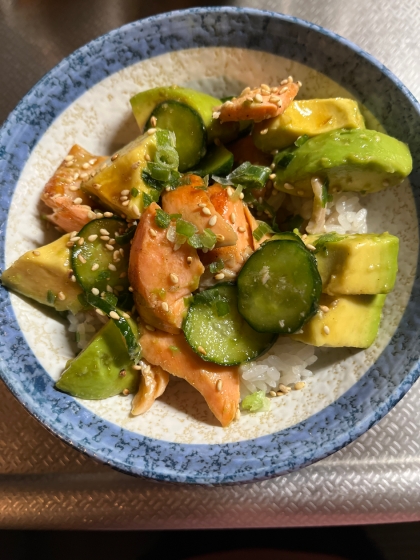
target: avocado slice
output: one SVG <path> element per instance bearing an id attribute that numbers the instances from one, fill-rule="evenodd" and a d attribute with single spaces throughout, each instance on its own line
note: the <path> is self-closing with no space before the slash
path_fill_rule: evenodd
<path id="1" fill-rule="evenodd" d="M 377 192 L 389 186 L 399 185 L 412 170 L 412 159 L 408 147 L 398 140 L 380 132 L 364 129 L 341 129 L 324 133 L 311 138 L 298 147 L 293 147 L 278 153 L 275 157 L 276 171 L 275 185 L 277 189 L 293 195 L 308 197 L 312 196 L 311 178 L 316 176 L 323 180 L 329 180 L 329 192 L 350 191 L 365 193 Z"/>
<path id="2" fill-rule="evenodd" d="M 133 369 L 133 363 L 130 359 L 125 342 L 114 321 L 109 320 L 100 330 L 85 349 L 75 358 L 67 362 L 66 367 L 57 383 L 56 388 L 78 398 L 91 400 L 104 399 L 121 393 L 127 389 L 131 394 L 136 391 L 139 381 L 139 371 Z M 138 338 L 138 330 L 134 321 L 129 320 L 130 327 Z"/>
<path id="3" fill-rule="evenodd" d="M 322 291 L 330 295 L 341 294 L 355 295 L 364 294 L 386 294 L 393 290 L 398 269 L 399 238 L 386 232 L 381 234 L 358 234 L 340 235 L 333 233 L 309 235 L 305 242 L 316 247 L 315 256 L 322 281 Z"/>
<path id="4" fill-rule="evenodd" d="M 333 130 L 342 128 L 351 129 L 356 128 L 365 129 L 364 119 L 355 100 L 343 98 L 326 99 L 294 100 L 282 114 L 272 119 L 255 124 L 252 136 L 255 144 L 260 150 L 270 153 L 276 149 L 283 149 L 291 145 L 301 136 L 312 137 Z"/>
<path id="5" fill-rule="evenodd" d="M 221 105 L 221 100 L 209 95 L 189 88 L 180 87 L 175 86 L 159 87 L 150 89 L 139 93 L 130 99 L 133 113 L 141 132 L 143 132 L 150 124 L 149 120 L 155 108 L 165 101 L 173 100 L 189 106 L 199 114 L 207 131 L 207 144 L 213 143 L 216 138 L 225 143 L 231 141 L 238 137 L 239 131 L 239 123 L 220 123 L 220 121 L 213 118 L 213 108 Z"/>
<path id="6" fill-rule="evenodd" d="M 60 312 L 68 310 L 75 314 L 82 309 L 82 305 L 77 297 L 83 292 L 79 285 L 71 280 L 73 274 L 70 268 L 70 249 L 67 247 L 71 234 L 66 234 L 55 241 L 38 249 L 27 252 L 16 261 L 2 274 L 1 279 L 3 285 L 43 304 L 53 307 Z"/>
<path id="7" fill-rule="evenodd" d="M 132 219 L 138 219 L 144 208 L 144 194 L 149 195 L 153 201 L 158 193 L 154 188 L 148 187 L 141 176 L 149 161 L 153 161 L 156 151 L 156 133 L 150 135 L 146 133 L 131 142 L 105 161 L 98 172 L 92 177 L 82 184 L 82 188 L 90 194 L 98 198 L 106 207 L 120 215 L 123 214 Z M 124 190 L 129 191 L 128 197 L 129 205 L 124 205 L 125 201 L 120 199 Z"/>
<path id="8" fill-rule="evenodd" d="M 382 309 L 386 298 L 386 294 L 370 295 L 359 295 L 333 296 L 322 294 L 319 305 L 328 307 L 328 312 L 320 311 L 302 327 L 302 333 L 290 335 L 292 339 L 316 346 L 368 348 L 374 341 L 377 335 L 381 318 Z"/>

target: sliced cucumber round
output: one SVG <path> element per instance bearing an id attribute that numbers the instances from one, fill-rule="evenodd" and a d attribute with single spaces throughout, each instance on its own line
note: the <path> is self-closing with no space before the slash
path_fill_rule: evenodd
<path id="1" fill-rule="evenodd" d="M 274 234 L 271 238 L 270 241 L 286 240 L 290 240 L 295 241 L 301 245 L 304 249 L 306 247 L 304 242 L 303 241 L 300 236 L 290 231 L 286 231 L 288 232 L 283 232 Z"/>
<path id="2" fill-rule="evenodd" d="M 254 331 L 238 312 L 237 303 L 237 287 L 230 283 L 224 283 L 195 295 L 183 324 L 183 331 L 188 342 L 194 351 L 204 360 L 223 365 L 237 365 L 255 359 L 269 348 L 275 342 L 276 335 L 266 333 L 262 334 Z"/>
<path id="3" fill-rule="evenodd" d="M 266 332 L 286 334 L 294 333 L 316 313 L 321 293 L 322 285 L 315 258 L 307 248 L 299 241 L 291 239 L 282 239 L 267 242 L 250 257 L 240 272 L 238 279 L 238 310 L 248 323 L 257 331 L 262 333 Z"/>
<path id="4" fill-rule="evenodd" d="M 232 169 L 234 161 L 234 155 L 221 144 L 217 146 L 215 145 L 209 148 L 206 154 L 191 173 L 204 177 L 207 175 L 215 175 L 224 177 L 230 173 Z"/>
<path id="5" fill-rule="evenodd" d="M 187 104 L 172 100 L 167 100 L 155 107 L 146 124 L 146 129 L 157 126 L 161 129 L 166 129 L 174 132 L 176 137 L 176 149 L 179 155 L 179 171 L 183 172 L 197 164 L 206 153 L 207 133 L 203 120 L 197 111 Z"/>
<path id="6" fill-rule="evenodd" d="M 104 218 L 91 221 L 77 234 L 80 239 L 76 241 L 71 251 L 71 266 L 78 283 L 86 292 L 98 293 L 114 291 L 119 294 L 120 299 L 128 290 L 129 283 L 127 276 L 130 246 L 129 242 L 131 232 L 128 228 L 127 222 L 117 218 Z"/>

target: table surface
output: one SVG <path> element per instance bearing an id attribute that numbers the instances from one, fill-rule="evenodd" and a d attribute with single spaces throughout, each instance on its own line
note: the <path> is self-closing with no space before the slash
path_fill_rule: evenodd
<path id="1" fill-rule="evenodd" d="M 228 527 L 272 527 L 374 523 L 420 520 L 420 408 L 417 404 L 420 394 L 419 381 L 385 418 L 355 442 L 330 457 L 300 471 L 271 480 L 239 486 L 219 487 L 196 487 L 168 484 L 134 478 L 117 472 L 85 456 L 58 440 L 32 418 L 0 382 L 0 528 L 133 529 L 162 529 Z M 27 2 L 0 0 L 0 74 L 3 78 L 0 90 L 0 123 L 4 120 L 20 99 L 41 76 L 72 51 L 97 36 L 123 24 L 152 14 L 154 10 L 135 0 L 99 0 L 63 2 L 56 0 L 34 0 Z M 420 2 L 409 0 L 375 2 L 371 0 L 311 0 L 250 0 L 230 2 L 230 5 L 262 8 L 297 16 L 328 28 L 358 44 L 382 62 L 402 80 L 416 97 L 420 99 L 420 45 L 417 38 L 420 27 Z M 196 6 L 207 2 L 165 1 L 159 3 L 159 11 Z"/>

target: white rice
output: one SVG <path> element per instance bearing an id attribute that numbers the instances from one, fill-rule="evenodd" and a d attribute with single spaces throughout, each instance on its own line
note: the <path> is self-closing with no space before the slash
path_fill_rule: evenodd
<path id="1" fill-rule="evenodd" d="M 333 200 L 327 204 L 325 229 L 326 233 L 335 232 L 339 234 L 354 233 L 367 233 L 367 209 L 362 206 L 357 194 L 348 192 L 348 193 L 333 194 Z"/>
<path id="2" fill-rule="evenodd" d="M 70 324 L 69 331 L 75 333 L 75 336 L 78 348 L 82 350 L 87 346 L 95 334 L 103 325 L 108 319 L 106 316 L 102 317 L 95 313 L 96 314 L 80 312 L 74 315 L 69 311 L 67 318 Z"/>
<path id="3" fill-rule="evenodd" d="M 312 371 L 307 368 L 317 360 L 314 347 L 285 337 L 280 337 L 277 341 L 270 349 L 267 353 L 255 361 L 247 363 L 240 367 L 241 383 L 241 398 L 258 391 L 264 391 L 265 393 L 278 390 L 279 384 L 288 386 L 292 386 L 296 383 L 312 376 Z"/>

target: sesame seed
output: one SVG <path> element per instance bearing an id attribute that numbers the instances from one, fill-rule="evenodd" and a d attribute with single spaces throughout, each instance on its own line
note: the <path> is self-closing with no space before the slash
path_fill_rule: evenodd
<path id="1" fill-rule="evenodd" d="M 324 333 L 327 335 L 330 333 L 330 330 L 328 326 L 326 324 L 323 328 Z"/>
<path id="2" fill-rule="evenodd" d="M 279 386 L 279 390 L 284 393 L 289 393 L 291 390 L 291 388 L 286 386 L 287 385 L 281 384 Z"/>
<path id="3" fill-rule="evenodd" d="M 79 190 L 79 186 L 77 185 L 71 185 L 69 188 L 70 191 L 75 192 Z"/>
<path id="4" fill-rule="evenodd" d="M 262 90 L 267 90 L 268 92 L 272 91 L 270 89 L 270 86 L 266 85 L 268 84 L 262 83 L 260 87 L 261 87 Z"/>
<path id="5" fill-rule="evenodd" d="M 230 215 L 230 220 L 232 224 L 235 224 L 236 220 L 236 214 L 232 212 Z"/>
<path id="6" fill-rule="evenodd" d="M 76 278 L 73 274 L 70 278 L 70 279 L 72 282 L 76 282 Z"/>
<path id="7" fill-rule="evenodd" d="M 204 355 L 206 355 L 207 354 L 205 350 L 202 346 L 198 346 L 197 349 L 198 352 Z"/>
<path id="8" fill-rule="evenodd" d="M 279 96 L 275 95 L 271 95 L 269 99 L 269 101 L 273 103 L 277 103 L 277 102 L 282 99 Z"/>
<path id="9" fill-rule="evenodd" d="M 111 161 L 115 161 L 119 156 L 119 153 L 117 153 L 111 156 Z"/>
<path id="10" fill-rule="evenodd" d="M 61 291 L 57 294 L 59 300 L 64 301 L 66 298 L 65 294 Z"/>
<path id="11" fill-rule="evenodd" d="M 273 173 L 269 175 L 269 177 L 272 181 L 273 180 L 276 178 L 276 174 L 274 173 Z"/>
<path id="12" fill-rule="evenodd" d="M 217 221 L 217 217 L 218 216 L 214 215 L 209 219 L 208 225 L 209 223 L 209 227 L 210 225 L 211 227 L 215 225 Z"/>
<path id="13" fill-rule="evenodd" d="M 130 285 L 128 289 L 130 292 L 133 292 L 134 290 Z"/>
<path id="14" fill-rule="evenodd" d="M 84 239 L 82 236 L 77 242 L 77 243 L 79 246 L 83 245 L 84 241 Z"/>
<path id="15" fill-rule="evenodd" d="M 83 255 L 79 253 L 78 256 L 79 261 L 83 264 L 87 263 L 86 262 L 86 259 L 82 256 Z"/>
<path id="16" fill-rule="evenodd" d="M 172 189 L 171 188 L 168 184 L 165 188 L 165 191 L 168 192 Z"/>
<path id="17" fill-rule="evenodd" d="M 137 364 L 133 364 L 135 365 L 132 365 L 132 369 L 139 371 L 143 368 L 139 365 Z"/>
<path id="18" fill-rule="evenodd" d="M 263 98 L 261 94 L 259 93 L 257 93 L 254 97 L 254 101 L 259 102 L 259 103 L 263 102 Z"/>
<path id="19" fill-rule="evenodd" d="M 329 307 L 328 307 L 324 305 L 320 305 L 319 307 L 322 312 L 327 313 L 329 312 Z"/>
<path id="20" fill-rule="evenodd" d="M 83 181 L 84 180 L 88 178 L 88 174 L 86 172 L 82 172 L 80 175 L 80 177 Z"/>
<path id="21" fill-rule="evenodd" d="M 124 189 L 126 190 L 121 191 L 121 195 L 126 196 L 124 195 L 129 195 L 130 191 L 128 189 Z"/>
<path id="22" fill-rule="evenodd" d="M 222 280 L 225 276 L 225 274 L 221 272 L 217 274 L 213 277 L 217 280 Z"/>
<path id="23" fill-rule="evenodd" d="M 105 315 L 103 311 L 101 309 L 97 308 L 95 310 L 97 314 L 103 316 Z"/>
<path id="24" fill-rule="evenodd" d="M 176 284 L 178 283 L 179 279 L 177 275 L 173 273 L 169 274 L 171 283 Z"/>
<path id="25" fill-rule="evenodd" d="M 97 161 L 97 159 L 95 158 L 93 158 L 89 160 L 89 164 L 92 165 L 94 165 Z"/>
<path id="26" fill-rule="evenodd" d="M 264 135 L 268 133 L 268 128 L 261 130 L 260 133 L 262 135 Z"/>
<path id="27" fill-rule="evenodd" d="M 294 388 L 296 390 L 300 390 L 304 388 L 306 384 L 306 383 L 302 381 L 298 381 L 300 382 L 295 383 Z"/>
<path id="28" fill-rule="evenodd" d="M 280 93 L 280 95 L 285 93 L 290 89 L 288 88 L 290 87 L 286 86 L 282 88 L 279 93 Z"/>
<path id="29" fill-rule="evenodd" d="M 73 161 L 68 161 L 70 162 L 67 162 L 63 165 L 67 168 L 72 167 L 73 163 Z"/>
<path id="30" fill-rule="evenodd" d="M 285 79 L 281 81 L 280 84 L 281 85 L 283 86 L 284 85 L 288 83 L 288 79 Z"/>
<path id="31" fill-rule="evenodd" d="M 126 207 L 127 206 L 128 206 L 130 202 L 129 200 L 126 200 L 122 202 L 122 206 Z"/>
<path id="32" fill-rule="evenodd" d="M 111 212 L 106 212 L 102 215 L 105 215 L 103 216 L 109 218 L 113 217 L 113 213 Z"/>
<path id="33" fill-rule="evenodd" d="M 206 204 L 202 203 L 198 203 L 197 205 L 199 208 L 203 208 L 206 207 Z"/>
<path id="34" fill-rule="evenodd" d="M 235 419 L 238 420 L 240 419 L 241 413 L 239 408 L 238 408 L 235 415 Z"/>
<path id="35" fill-rule="evenodd" d="M 71 248 L 72 247 L 74 246 L 74 243 L 70 241 L 66 243 L 66 246 Z"/>
<path id="36" fill-rule="evenodd" d="M 102 213 L 98 212 L 96 212 L 96 218 L 99 219 L 103 218 L 104 217 Z"/>
<path id="37" fill-rule="evenodd" d="M 113 254 L 113 259 L 117 261 L 120 261 L 120 254 L 119 250 L 115 250 Z"/>
<path id="38" fill-rule="evenodd" d="M 38 250 L 34 250 L 33 253 L 35 256 L 40 256 L 40 252 Z"/>
<path id="39" fill-rule="evenodd" d="M 296 82 L 299 88 L 302 87 L 302 82 L 300 81 L 298 81 Z"/>
<path id="40" fill-rule="evenodd" d="M 244 193 L 241 192 L 239 196 L 239 197 L 242 201 L 244 198 Z"/>
<path id="41" fill-rule="evenodd" d="M 109 236 L 110 234 L 105 228 L 101 228 L 100 230 L 100 234 L 104 236 Z"/>
<path id="42" fill-rule="evenodd" d="M 202 208 L 202 213 L 205 215 L 210 216 L 211 214 L 211 212 L 209 208 L 205 207 Z"/>
<path id="43" fill-rule="evenodd" d="M 88 213 L 88 217 L 91 221 L 92 220 L 96 218 L 96 214 L 94 212 L 90 211 Z"/>
<path id="44" fill-rule="evenodd" d="M 293 190 L 294 188 L 294 186 L 288 183 L 285 183 L 284 186 L 285 189 L 288 190 Z"/>
<path id="45" fill-rule="evenodd" d="M 193 259 L 191 258 L 193 257 L 189 256 L 187 258 L 187 263 L 190 264 L 191 264 Z"/>
<path id="46" fill-rule="evenodd" d="M 307 244 L 306 246 L 309 250 L 314 251 L 316 251 L 316 247 L 315 246 L 311 244 Z"/>
<path id="47" fill-rule="evenodd" d="M 232 188 L 230 187 L 227 188 L 227 193 L 230 198 L 232 196 L 234 192 Z"/>
<path id="48" fill-rule="evenodd" d="M 136 169 L 140 166 L 140 162 L 136 162 L 131 165 L 131 169 L 135 170 Z M 145 158 L 146 160 L 146 155 Z"/>
<path id="49" fill-rule="evenodd" d="M 115 265 L 111 263 L 109 264 L 108 265 L 108 269 L 115 272 L 117 270 Z"/>
<path id="50" fill-rule="evenodd" d="M 139 208 L 135 205 L 132 206 L 132 211 L 138 216 L 140 216 L 140 212 Z"/>
<path id="51" fill-rule="evenodd" d="M 149 235 L 154 238 L 156 237 L 157 233 L 154 229 L 150 228 L 149 231 Z"/>
<path id="52" fill-rule="evenodd" d="M 221 234 L 216 234 L 216 238 L 218 242 L 223 242 L 225 240 L 225 236 Z"/>
<path id="53" fill-rule="evenodd" d="M 92 294 L 95 295 L 99 295 L 100 292 L 99 289 L 94 287 L 94 288 L 91 289 Z"/>
<path id="54" fill-rule="evenodd" d="M 78 236 L 72 236 L 70 239 L 70 241 L 74 243 L 78 241 L 81 238 Z"/>
<path id="55" fill-rule="evenodd" d="M 147 154 L 144 156 L 146 161 L 151 161 L 151 158 L 149 154 Z"/>
<path id="56" fill-rule="evenodd" d="M 282 107 L 283 103 L 281 99 L 277 102 L 277 106 L 280 108 Z"/>
<path id="57" fill-rule="evenodd" d="M 244 233 L 246 231 L 245 227 L 241 226 L 240 227 L 239 225 L 238 230 L 240 233 Z"/>
<path id="58" fill-rule="evenodd" d="M 156 127 L 157 122 L 157 118 L 154 116 L 153 115 L 150 119 L 150 122 L 153 127 Z"/>
<path id="59" fill-rule="evenodd" d="M 150 128 L 147 130 L 147 134 L 150 135 L 154 134 L 156 132 L 156 128 Z"/>
<path id="60" fill-rule="evenodd" d="M 220 111 L 214 111 L 212 115 L 213 120 L 214 119 L 218 119 L 220 116 Z"/>
<path id="61" fill-rule="evenodd" d="M 223 384 L 221 379 L 218 379 L 217 383 L 216 384 L 216 391 L 220 392 L 222 390 Z"/>
<path id="62" fill-rule="evenodd" d="M 293 78 L 290 74 L 287 79 L 288 82 L 291 83 L 293 82 Z"/>
<path id="63" fill-rule="evenodd" d="M 123 195 L 121 196 L 120 197 L 120 201 L 124 201 L 128 199 L 128 196 Z"/>
<path id="64" fill-rule="evenodd" d="M 87 162 L 86 162 L 82 164 L 82 168 L 86 170 L 90 168 L 90 164 Z"/>
<path id="65" fill-rule="evenodd" d="M 208 248 L 204 248 L 203 247 L 202 252 L 206 254 L 207 252 L 208 254 L 209 249 Z"/>
<path id="66" fill-rule="evenodd" d="M 89 238 L 87 238 L 89 242 L 94 242 L 98 237 L 98 235 L 94 234 L 91 235 L 87 237 Z"/>
<path id="67" fill-rule="evenodd" d="M 74 156 L 72 155 L 67 155 L 66 157 L 65 155 L 64 161 L 68 162 L 73 160 L 74 158 Z"/>
<path id="68" fill-rule="evenodd" d="M 276 397 L 276 392 L 275 391 L 271 391 L 269 392 L 270 396 L 275 397 Z"/>
<path id="69" fill-rule="evenodd" d="M 120 318 L 119 314 L 114 311 L 111 311 L 109 314 L 110 318 L 117 320 L 121 319 Z"/>
<path id="70" fill-rule="evenodd" d="M 170 311 L 169 310 L 169 307 L 167 302 L 162 302 L 161 307 L 162 305 L 162 309 L 166 312 Z"/>
<path id="71" fill-rule="evenodd" d="M 241 97 L 247 95 L 249 92 L 250 94 L 251 88 L 249 86 L 247 87 L 242 91 L 240 95 Z"/>
<path id="72" fill-rule="evenodd" d="M 106 287 L 106 291 L 110 293 L 114 292 L 113 291 L 113 290 L 112 286 L 108 285 Z"/>
<path id="73" fill-rule="evenodd" d="M 105 244 L 105 248 L 110 251 L 113 251 L 114 249 L 113 245 L 109 244 L 111 243 L 106 243 L 108 244 Z"/>
<path id="74" fill-rule="evenodd" d="M 100 239 L 104 241 L 109 241 L 110 237 L 109 235 L 103 235 L 99 237 L 101 238 Z"/>

